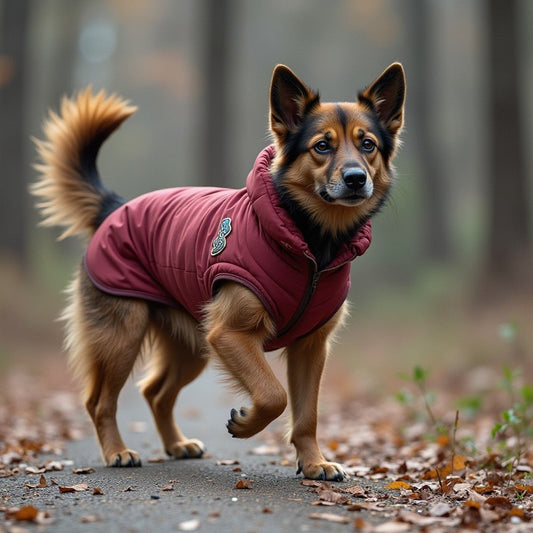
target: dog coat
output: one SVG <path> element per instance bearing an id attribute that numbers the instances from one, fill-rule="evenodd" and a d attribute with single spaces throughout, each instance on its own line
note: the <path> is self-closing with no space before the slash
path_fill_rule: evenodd
<path id="1" fill-rule="evenodd" d="M 301 233 L 282 206 L 269 170 L 275 147 L 269 146 L 260 153 L 247 179 L 246 187 L 240 190 L 205 187 L 172 188 L 148 193 L 124 204 L 105 219 L 89 243 L 85 256 L 85 266 L 91 280 L 102 291 L 115 295 L 141 298 L 185 309 L 197 320 L 202 321 L 204 305 L 211 300 L 223 281 L 232 281 L 246 286 L 260 299 L 276 325 L 277 337 L 268 340 L 263 349 L 268 351 L 284 347 L 317 329 L 332 317 L 346 299 L 350 284 L 350 262 L 365 252 L 371 241 L 370 221 L 363 225 L 351 242 L 344 244 L 334 260 L 320 271 Z"/>

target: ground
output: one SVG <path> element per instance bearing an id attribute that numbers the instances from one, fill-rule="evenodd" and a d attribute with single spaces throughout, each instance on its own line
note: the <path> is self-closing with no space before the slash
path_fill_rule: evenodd
<path id="1" fill-rule="evenodd" d="M 12 357 L 4 357 L 0 383 L 0 532 L 49 531 L 191 531 L 291 532 L 296 531 L 433 532 L 479 531 L 484 533 L 533 531 L 533 456 L 531 446 L 532 409 L 530 336 L 505 317 L 528 317 L 525 303 L 499 313 L 480 313 L 464 307 L 455 314 L 441 307 L 437 314 L 454 318 L 427 321 L 428 312 L 419 314 L 423 327 L 411 313 L 393 321 L 385 314 L 379 321 L 372 310 L 353 311 L 355 326 L 348 327 L 339 340 L 324 383 L 320 414 L 320 443 L 328 458 L 344 464 L 351 478 L 341 484 L 306 480 L 296 474 L 293 452 L 285 442 L 287 422 L 284 418 L 247 442 L 231 438 L 224 427 L 231 408 L 246 404 L 226 389 L 211 369 L 181 394 L 176 414 L 188 436 L 204 440 L 209 452 L 203 459 L 174 461 L 164 457 L 146 405 L 131 382 L 120 398 L 119 420 L 126 442 L 142 454 L 144 467 L 117 469 L 103 467 L 91 428 L 60 350 L 60 336 L 56 327 L 44 332 L 21 336 L 16 329 L 16 308 L 2 317 L 4 349 Z M 273 355 L 269 359 L 281 377 L 283 362 Z M 425 359 L 416 356 L 428 352 Z"/>

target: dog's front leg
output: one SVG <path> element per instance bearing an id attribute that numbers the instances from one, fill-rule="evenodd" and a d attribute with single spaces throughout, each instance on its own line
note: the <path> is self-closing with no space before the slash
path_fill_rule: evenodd
<path id="1" fill-rule="evenodd" d="M 344 313 L 344 307 L 327 323 L 321 328 L 312 334 L 292 344 L 287 350 L 287 361 L 288 379 L 292 413 L 292 422 L 291 443 L 295 446 L 297 455 L 298 473 L 302 472 L 306 478 L 339 481 L 346 479 L 346 474 L 339 464 L 326 461 L 319 448 L 317 441 L 317 408 L 320 383 L 329 348 L 329 337 L 342 320 Z"/>
<path id="2" fill-rule="evenodd" d="M 236 438 L 249 438 L 263 429 L 283 412 L 287 403 L 287 395 L 265 359 L 263 352 L 264 341 L 272 334 L 274 328 L 270 317 L 259 299 L 248 289 L 238 284 L 228 283 L 221 288 L 214 301 L 206 307 L 206 339 L 223 370 L 229 374 L 233 385 L 250 395 L 253 405 L 249 408 L 232 409 L 230 418 L 227 424 L 228 431 Z"/>

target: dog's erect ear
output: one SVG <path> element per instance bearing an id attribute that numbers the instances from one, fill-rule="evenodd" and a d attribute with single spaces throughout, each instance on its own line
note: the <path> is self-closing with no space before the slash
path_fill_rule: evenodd
<path id="1" fill-rule="evenodd" d="M 370 106 L 377 114 L 381 122 L 390 133 L 394 135 L 401 129 L 403 122 L 405 94 L 405 79 L 403 67 L 400 63 L 393 63 L 366 89 L 359 94 L 359 101 L 364 104 Z"/>
<path id="2" fill-rule="evenodd" d="M 270 89 L 270 124 L 272 132 L 278 137 L 282 137 L 291 132 L 296 130 L 304 117 L 313 107 L 319 103 L 319 94 L 313 92 L 287 67 L 283 65 L 278 65 L 274 68 Z"/>

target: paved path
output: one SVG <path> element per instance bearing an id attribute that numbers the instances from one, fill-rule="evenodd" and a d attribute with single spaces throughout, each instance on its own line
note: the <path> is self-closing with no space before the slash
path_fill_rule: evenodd
<path id="1" fill-rule="evenodd" d="M 163 455 L 147 406 L 134 386 L 129 384 L 123 391 L 119 405 L 119 421 L 126 443 L 141 453 L 145 465 L 141 468 L 116 469 L 103 467 L 93 435 L 69 445 L 66 456 L 75 463 L 62 471 L 45 474 L 49 487 L 38 489 L 25 488 L 24 483 L 38 483 L 38 476 L 20 476 L 0 480 L 3 494 L 10 494 L 8 506 L 32 504 L 39 509 L 52 511 L 53 523 L 43 530 L 57 532 L 153 532 L 180 531 L 188 525 L 194 531 L 225 533 L 324 531 L 352 531 L 352 525 L 330 523 L 309 518 L 310 513 L 325 512 L 348 516 L 352 523 L 356 517 L 340 508 L 318 508 L 310 505 L 317 497 L 301 484 L 301 476 L 296 476 L 294 466 L 282 466 L 279 456 L 251 455 L 250 450 L 264 443 L 258 437 L 244 441 L 231 438 L 225 428 L 230 409 L 242 406 L 217 379 L 214 370 L 210 369 L 182 393 L 177 408 L 178 419 L 187 436 L 201 439 L 207 445 L 209 458 L 195 460 L 167 460 L 161 463 L 148 463 L 147 458 Z M 88 491 L 60 494 L 57 486 L 50 485 L 52 478 L 62 487 L 86 482 L 90 487 Z M 245 477 L 255 481 L 252 490 L 235 490 L 236 483 Z M 234 472 L 235 466 L 218 466 L 216 461 L 238 459 L 241 472 Z M 71 468 L 94 467 L 96 472 L 86 475 L 74 475 Z M 82 518 L 97 516 L 98 520 L 88 523 L 81 522 Z M 101 488 L 103 495 L 93 495 L 93 487 Z M 146 427 L 143 432 L 131 431 L 139 428 L 139 421 Z M 174 490 L 163 491 L 171 482 Z"/>

